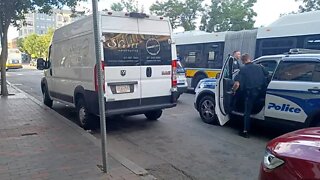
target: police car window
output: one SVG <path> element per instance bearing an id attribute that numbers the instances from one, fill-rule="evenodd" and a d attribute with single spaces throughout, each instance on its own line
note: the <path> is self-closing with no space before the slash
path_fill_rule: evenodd
<path id="1" fill-rule="evenodd" d="M 313 79 L 314 72 L 316 68 L 317 63 L 313 62 L 282 62 L 280 63 L 275 75 L 274 80 L 287 81 L 307 81 L 311 82 Z"/>
<path id="2" fill-rule="evenodd" d="M 274 71 L 277 65 L 277 62 L 273 60 L 267 60 L 269 61 L 265 61 L 257 63 L 258 64 L 262 65 L 269 73 L 269 74 L 273 74 Z"/>
<path id="3" fill-rule="evenodd" d="M 315 82 L 320 82 L 320 63 L 317 63 L 317 64 L 314 71 L 312 81 Z"/>

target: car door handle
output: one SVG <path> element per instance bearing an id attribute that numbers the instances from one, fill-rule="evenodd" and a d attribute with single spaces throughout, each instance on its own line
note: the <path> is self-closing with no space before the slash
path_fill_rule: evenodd
<path id="1" fill-rule="evenodd" d="M 320 89 L 318 88 L 311 88 L 313 89 L 308 89 L 309 92 L 316 94 L 320 94 Z"/>
<path id="2" fill-rule="evenodd" d="M 147 77 L 151 77 L 152 75 L 152 68 L 151 67 L 147 67 L 146 70 L 146 75 Z"/>

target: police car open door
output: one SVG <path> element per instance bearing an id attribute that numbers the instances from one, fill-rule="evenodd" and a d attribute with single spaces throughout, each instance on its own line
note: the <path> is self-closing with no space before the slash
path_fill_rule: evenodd
<path id="1" fill-rule="evenodd" d="M 232 56 L 229 55 L 223 66 L 220 77 L 218 81 L 217 86 L 216 88 L 217 92 L 215 99 L 216 101 L 216 105 L 215 109 L 220 125 L 224 125 L 225 123 L 229 121 L 229 115 L 231 111 L 231 102 L 233 95 L 229 93 L 232 87 L 234 82 L 233 79 L 233 64 L 234 60 Z"/>

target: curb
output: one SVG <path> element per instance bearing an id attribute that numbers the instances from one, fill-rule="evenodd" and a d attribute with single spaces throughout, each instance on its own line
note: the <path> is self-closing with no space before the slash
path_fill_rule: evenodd
<path id="1" fill-rule="evenodd" d="M 31 100 L 42 108 L 47 111 L 52 115 L 56 117 L 57 119 L 65 124 L 92 142 L 93 144 L 101 149 L 101 147 L 100 140 L 98 139 L 94 136 L 77 125 L 71 122 L 63 116 L 58 113 L 52 109 L 47 107 L 41 102 L 37 99 L 20 89 L 8 81 L 7 80 L 7 84 L 16 90 L 23 94 L 29 99 Z M 108 155 L 110 156 L 116 160 L 121 164 L 127 168 L 129 170 L 140 177 L 145 180 L 155 180 L 158 178 L 156 178 L 152 175 L 149 174 L 148 171 L 133 162 L 121 155 L 115 152 L 109 150 Z"/>

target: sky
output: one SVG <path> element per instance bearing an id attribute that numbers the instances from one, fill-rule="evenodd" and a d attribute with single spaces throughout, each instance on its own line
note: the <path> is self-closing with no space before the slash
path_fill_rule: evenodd
<path id="1" fill-rule="evenodd" d="M 257 17 L 254 19 L 256 20 L 255 27 L 266 26 L 270 24 L 279 18 L 280 14 L 288 13 L 293 11 L 297 11 L 300 4 L 294 0 L 257 0 L 257 2 L 254 7 L 255 12 L 257 13 Z M 100 0 L 98 5 L 100 10 L 105 9 L 110 9 L 110 5 L 114 2 L 118 2 L 121 0 Z M 137 0 L 140 7 L 143 3 L 145 9 L 148 14 L 148 12 L 149 7 L 157 0 Z M 10 27 L 9 29 L 9 33 L 8 38 L 10 39 L 14 38 L 18 36 L 18 31 L 14 28 Z M 89 1 L 86 3 L 81 3 L 85 6 L 91 9 L 91 0 L 87 0 Z M 205 3 L 209 4 L 211 0 L 205 0 L 204 4 Z M 183 28 L 180 28 L 175 31 L 183 31 Z"/>

